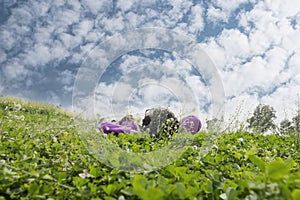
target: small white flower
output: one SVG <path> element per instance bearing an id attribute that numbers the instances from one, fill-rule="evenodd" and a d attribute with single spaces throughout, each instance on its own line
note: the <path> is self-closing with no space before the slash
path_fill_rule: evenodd
<path id="1" fill-rule="evenodd" d="M 83 178 L 83 179 L 91 177 L 91 176 L 88 172 L 87 170 L 83 170 L 83 173 L 79 173 L 79 175 L 78 173 L 79 177 Z"/>
<path id="2" fill-rule="evenodd" d="M 125 200 L 125 198 L 122 194 L 121 196 L 119 196 L 118 200 Z"/>

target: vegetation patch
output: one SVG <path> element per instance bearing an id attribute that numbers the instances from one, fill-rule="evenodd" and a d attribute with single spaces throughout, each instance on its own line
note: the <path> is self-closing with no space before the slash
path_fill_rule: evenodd
<path id="1" fill-rule="evenodd" d="M 203 131 L 196 134 L 193 143 L 177 161 L 161 169 L 147 173 L 133 173 L 115 170 L 101 163 L 88 152 L 77 134 L 72 115 L 53 106 L 27 103 L 14 99 L 0 99 L 0 199 L 224 199 L 228 200 L 241 199 L 287 199 L 300 200 L 300 150 L 298 142 L 293 136 L 279 134 L 265 135 L 257 133 L 260 129 L 255 129 L 254 133 L 242 131 L 220 134 L 215 140 L 208 153 L 203 157 L 199 151 L 207 132 Z M 134 135 L 124 134 L 119 136 L 109 135 L 108 139 L 114 141 L 122 148 L 134 152 L 149 152 L 161 147 L 162 141 L 149 138 L 139 138 Z"/>

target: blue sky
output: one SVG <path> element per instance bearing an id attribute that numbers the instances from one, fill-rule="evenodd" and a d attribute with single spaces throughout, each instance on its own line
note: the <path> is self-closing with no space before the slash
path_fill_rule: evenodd
<path id="1" fill-rule="evenodd" d="M 72 108 L 72 93 L 76 75 L 82 62 L 96 46 L 116 35 L 139 28 L 154 27 L 168 29 L 189 37 L 199 44 L 215 64 L 221 78 L 226 98 L 225 116 L 229 119 L 239 105 L 242 109 L 240 117 L 247 117 L 248 113 L 259 103 L 271 104 L 277 111 L 278 120 L 292 116 L 297 106 L 297 95 L 300 90 L 300 4 L 295 0 L 282 1 L 278 0 L 267 0 L 263 1 L 249 0 L 174 1 L 126 0 L 101 1 L 89 0 L 72 0 L 68 1 L 58 0 L 47 1 L 33 0 L 24 1 L 12 0 L 1 0 L 0 8 L 0 94 L 4 96 L 16 96 L 24 99 L 60 105 L 68 110 Z M 108 67 L 111 73 L 101 78 L 98 88 L 105 97 L 113 86 L 113 80 L 118 83 L 127 77 L 138 76 L 133 73 L 125 75 L 115 69 L 146 63 L 153 65 L 164 65 L 170 67 L 180 65 L 186 70 L 191 68 L 188 63 L 181 59 L 175 59 L 167 53 L 161 58 L 149 55 L 146 50 L 143 55 L 139 53 L 129 53 L 120 57 Z M 116 93 L 118 98 L 122 99 L 131 94 L 130 98 L 144 97 L 143 108 L 162 101 L 158 97 L 165 99 L 166 94 L 170 94 L 170 99 L 176 99 L 176 95 L 172 96 L 172 91 L 161 89 L 161 96 L 158 88 L 148 86 L 139 91 L 127 84 L 119 86 L 120 90 L 126 93 Z M 198 87 L 198 92 L 193 92 L 200 105 L 201 119 L 206 118 L 209 114 L 209 107 L 211 98 L 205 81 L 196 78 L 194 74 L 187 74 L 183 77 L 192 90 Z M 103 102 L 101 97 L 96 106 L 105 106 L 112 101 Z M 176 73 L 185 73 L 176 68 Z M 148 96 L 149 101 L 144 100 Z"/>

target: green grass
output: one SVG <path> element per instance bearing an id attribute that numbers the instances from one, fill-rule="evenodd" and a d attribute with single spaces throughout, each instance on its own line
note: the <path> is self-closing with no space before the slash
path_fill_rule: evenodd
<path id="1" fill-rule="evenodd" d="M 26 103 L 16 99 L 0 99 L 0 199 L 230 199 L 289 199 L 300 200 L 300 150 L 293 137 L 283 137 L 276 135 L 265 136 L 246 132 L 233 133 L 220 135 L 216 140 L 215 144 L 205 156 L 201 157 L 197 150 L 201 145 L 206 133 L 202 132 L 196 134 L 193 146 L 188 148 L 181 158 L 172 164 L 161 169 L 147 173 L 130 173 L 113 169 L 103 164 L 93 157 L 86 149 L 76 131 L 71 114 L 52 106 L 32 103 Z M 122 148 L 126 148 L 135 152 L 142 152 L 154 150 L 160 146 L 152 143 L 151 138 L 140 139 L 132 135 L 122 135 L 118 137 L 110 135 L 109 139 L 115 141 Z"/>

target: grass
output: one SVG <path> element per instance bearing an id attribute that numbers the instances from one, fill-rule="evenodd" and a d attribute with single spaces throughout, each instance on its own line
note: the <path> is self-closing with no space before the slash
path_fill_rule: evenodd
<path id="1" fill-rule="evenodd" d="M 287 199 L 300 200 L 300 149 L 294 138 L 275 135 L 269 135 L 265 136 L 248 132 L 238 132 L 219 135 L 215 140 L 213 146 L 204 157 L 198 151 L 202 144 L 206 133 L 205 131 L 196 134 L 193 143 L 178 160 L 167 166 L 155 171 L 140 173 L 127 172 L 114 169 L 102 163 L 93 157 L 85 147 L 77 133 L 72 114 L 53 106 L 24 102 L 17 99 L 5 98 L 0 98 L 0 199 L 229 199 Z M 145 152 L 154 150 L 160 146 L 149 138 L 140 139 L 133 135 L 125 135 L 115 136 L 111 135 L 107 137 L 123 148 L 133 152 Z"/>

